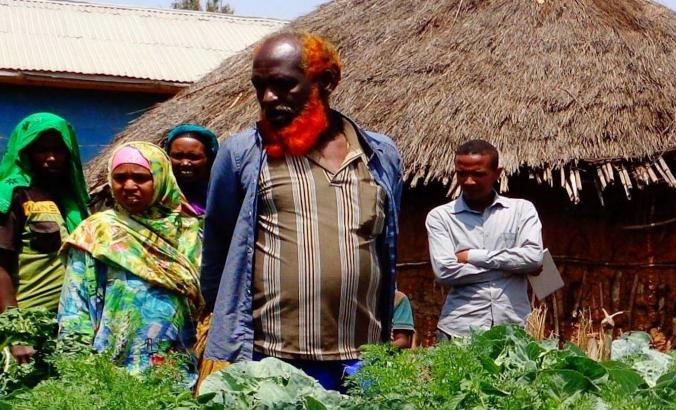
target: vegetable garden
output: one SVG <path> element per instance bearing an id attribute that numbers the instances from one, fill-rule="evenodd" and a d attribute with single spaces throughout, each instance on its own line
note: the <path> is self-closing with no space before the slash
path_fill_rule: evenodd
<path id="1" fill-rule="evenodd" d="M 399 351 L 388 345 L 374 345 L 365 347 L 363 367 L 348 379 L 348 395 L 325 390 L 314 380 L 292 366 L 271 357 L 260 362 L 238 363 L 211 375 L 202 384 L 196 397 L 183 383 L 181 372 L 174 357 L 166 357 L 141 376 L 134 376 L 116 366 L 111 356 L 83 351 L 78 341 L 57 342 L 52 336 L 56 331 L 56 320 L 44 311 L 11 309 L 0 315 L 0 345 L 4 352 L 0 377 L 0 409 L 224 409 L 597 409 L 655 409 L 676 408 L 676 357 L 650 349 L 650 336 L 641 332 L 628 333 L 613 342 L 611 360 L 594 361 L 575 345 L 554 339 L 536 340 L 518 327 L 501 326 L 430 348 Z M 7 347 L 16 343 L 32 344 L 39 351 L 31 364 L 19 366 L 10 358 Z"/>

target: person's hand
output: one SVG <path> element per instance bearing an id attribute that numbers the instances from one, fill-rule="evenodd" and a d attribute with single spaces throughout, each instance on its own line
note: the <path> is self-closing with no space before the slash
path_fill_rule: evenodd
<path id="1" fill-rule="evenodd" d="M 458 262 L 463 263 L 468 263 L 469 250 L 463 250 L 458 252 L 457 251 L 456 255 Z"/>
<path id="2" fill-rule="evenodd" d="M 15 345 L 10 348 L 11 353 L 17 362 L 19 364 L 23 364 L 28 363 L 32 360 L 32 356 L 37 352 L 32 346 L 19 345 Z"/>
<path id="3" fill-rule="evenodd" d="M 540 268 L 532 272 L 528 272 L 527 274 L 533 276 L 537 276 L 541 274 L 543 270 L 543 269 L 541 266 Z"/>

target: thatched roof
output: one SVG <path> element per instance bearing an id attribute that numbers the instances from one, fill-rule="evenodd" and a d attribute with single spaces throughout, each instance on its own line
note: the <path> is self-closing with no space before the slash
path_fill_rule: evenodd
<path id="1" fill-rule="evenodd" d="M 344 65 L 344 77 L 333 97 L 333 106 L 356 119 L 364 127 L 391 135 L 402 153 L 409 183 L 434 180 L 453 186 L 453 148 L 467 139 L 480 137 L 494 142 L 502 154 L 502 164 L 510 174 L 526 168 L 537 178 L 566 186 L 573 201 L 581 184 L 579 170 L 592 171 L 600 187 L 613 179 L 627 186 L 662 181 L 676 185 L 676 181 L 661 156 L 676 149 L 676 12 L 647 0 L 337 0 L 292 23 L 292 27 L 322 34 L 338 46 Z M 251 53 L 249 49 L 225 61 L 222 66 L 169 101 L 148 112 L 117 137 L 115 142 L 138 139 L 159 141 L 172 125 L 188 121 L 202 123 L 225 137 L 253 124 L 259 113 L 250 81 Z M 102 182 L 104 161 L 94 160 L 90 166 L 90 182 Z"/>

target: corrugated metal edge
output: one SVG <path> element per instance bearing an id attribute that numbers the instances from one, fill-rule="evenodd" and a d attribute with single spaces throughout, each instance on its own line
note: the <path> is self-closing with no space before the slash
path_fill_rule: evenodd
<path id="1" fill-rule="evenodd" d="M 123 5 L 100 3 L 93 3 L 73 1 L 53 0 L 0 0 L 0 4 L 17 3 L 29 3 L 38 4 L 70 7 L 89 8 L 105 10 L 106 9 L 121 11 L 140 12 L 159 14 L 174 15 L 174 16 L 183 15 L 213 20 L 223 19 L 228 20 L 245 22 L 255 22 L 268 23 L 271 25 L 279 25 L 280 27 L 289 22 L 288 20 L 263 17 L 243 16 L 209 12 L 186 10 L 155 8 L 143 7 L 131 5 Z"/>
<path id="2" fill-rule="evenodd" d="M 64 13 L 79 14 L 96 13 L 104 16 L 108 13 L 115 18 L 126 18 L 127 16 L 144 17 L 155 19 L 160 15 L 179 21 L 200 21 L 206 23 L 217 24 L 222 21 L 226 26 L 236 26 L 229 29 L 237 32 L 236 25 L 248 26 L 249 29 L 272 32 L 281 28 L 286 24 L 286 20 L 252 17 L 236 16 L 204 12 L 101 4 L 96 4 L 81 2 L 41 0 L 0 0 L 0 7 L 14 7 L 27 9 L 63 11 Z M 218 64 L 209 64 L 199 73 L 176 72 L 177 76 L 160 70 L 155 73 L 150 73 L 146 70 L 134 70 L 127 66 L 120 66 L 113 70 L 108 71 L 94 67 L 90 70 L 83 69 L 74 65 L 70 67 L 57 64 L 51 68 L 49 63 L 32 65 L 14 61 L 15 63 L 3 65 L 2 69 L 7 71 L 24 72 L 34 72 L 71 73 L 96 76 L 102 75 L 154 80 L 168 81 L 178 83 L 193 82 L 217 67 Z M 222 61 L 240 50 L 220 50 L 204 48 L 210 55 L 218 55 Z M 13 30 L 0 30 L 0 34 L 13 36 Z M 68 49 L 72 48 L 73 44 L 64 44 L 65 48 L 60 51 L 67 53 Z M 95 51 L 95 48 L 86 47 L 81 51 L 85 53 Z M 33 59 L 27 57 L 27 61 Z"/>

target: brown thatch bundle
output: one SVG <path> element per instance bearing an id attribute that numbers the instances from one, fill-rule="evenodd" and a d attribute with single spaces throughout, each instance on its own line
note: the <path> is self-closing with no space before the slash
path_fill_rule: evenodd
<path id="1" fill-rule="evenodd" d="M 676 181 L 661 156 L 676 149 L 676 13 L 648 0 L 337 0 L 296 21 L 290 26 L 324 35 L 338 46 L 344 63 L 344 77 L 333 97 L 333 105 L 367 128 L 392 135 L 402 153 L 409 183 L 434 180 L 453 185 L 453 148 L 469 138 L 487 138 L 500 149 L 503 166 L 511 174 L 526 166 L 538 179 L 564 185 L 574 201 L 581 186 L 579 169 L 586 165 L 601 189 L 614 180 L 628 187 L 661 181 L 676 185 Z M 148 112 L 115 139 L 115 143 L 135 139 L 160 141 L 170 127 L 182 122 L 197 122 L 212 128 L 224 138 L 254 123 L 259 113 L 250 81 L 251 50 L 247 50 L 225 61 L 221 67 L 165 103 Z M 90 164 L 90 181 L 95 185 L 104 183 L 103 162 L 97 159 Z"/>

